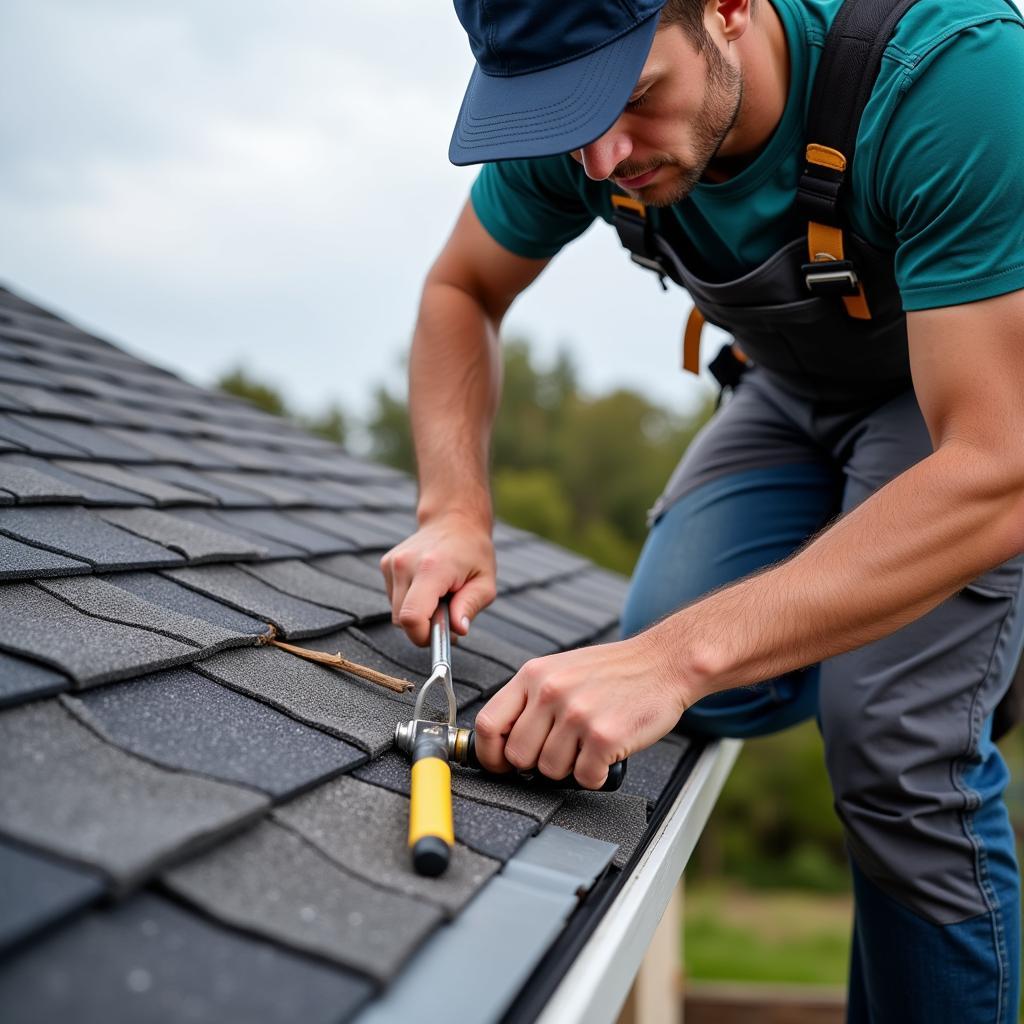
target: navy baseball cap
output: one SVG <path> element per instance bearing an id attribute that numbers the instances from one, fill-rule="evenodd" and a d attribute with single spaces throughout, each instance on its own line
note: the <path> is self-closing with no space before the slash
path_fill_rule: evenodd
<path id="1" fill-rule="evenodd" d="M 450 162 L 459 165 L 570 152 L 599 138 L 621 114 L 646 61 L 665 0 L 455 0 L 456 12 L 469 37 L 476 62 L 449 147 Z"/>

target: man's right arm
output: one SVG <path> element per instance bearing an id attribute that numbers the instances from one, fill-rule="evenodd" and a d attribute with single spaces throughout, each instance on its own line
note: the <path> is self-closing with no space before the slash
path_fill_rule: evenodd
<path id="1" fill-rule="evenodd" d="M 419 475 L 418 531 L 383 556 L 381 563 L 392 604 L 392 617 L 418 645 L 429 641 L 429 620 L 441 596 L 453 593 L 450 609 L 453 631 L 464 635 L 472 618 L 494 598 L 496 586 L 488 464 L 491 429 L 500 398 L 501 364 L 498 337 L 500 323 L 513 300 L 537 277 L 549 260 L 519 257 L 497 243 L 483 227 L 468 201 L 449 239 L 425 280 L 410 358 L 409 405 Z"/>

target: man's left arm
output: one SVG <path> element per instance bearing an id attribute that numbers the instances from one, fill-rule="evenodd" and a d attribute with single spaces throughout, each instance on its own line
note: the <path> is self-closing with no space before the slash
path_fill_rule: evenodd
<path id="1" fill-rule="evenodd" d="M 922 616 L 979 575 L 1024 550 L 1024 290 L 977 302 L 908 313 L 908 335 L 915 390 L 932 438 L 934 452 L 899 475 L 785 561 L 704 597 L 629 640 L 531 660 L 477 717 L 477 750 L 487 767 L 534 767 L 555 778 L 574 773 L 583 786 L 600 787 L 610 765 L 669 732 L 686 708 L 708 694 L 764 680 L 871 642 Z"/>

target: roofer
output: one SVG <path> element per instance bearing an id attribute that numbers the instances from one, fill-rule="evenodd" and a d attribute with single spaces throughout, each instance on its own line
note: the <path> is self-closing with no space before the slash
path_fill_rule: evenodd
<path id="1" fill-rule="evenodd" d="M 397 621 L 421 644 L 439 597 L 452 590 L 451 616 L 460 634 L 496 593 L 486 452 L 499 392 L 498 328 L 509 305 L 555 254 L 597 218 L 612 222 L 637 261 L 686 286 L 699 311 L 687 328 L 687 361 L 693 366 L 702 316 L 731 332 L 738 344 L 715 362 L 734 394 L 691 445 L 653 511 L 653 526 L 634 573 L 621 642 L 531 660 L 477 717 L 478 756 L 492 768 L 532 767 L 597 788 L 609 765 L 676 728 L 716 736 L 758 736 L 817 714 L 835 799 L 852 859 L 856 908 L 848 1013 L 856 1022 L 1015 1021 L 1019 979 L 1019 895 L 1013 836 L 1002 798 L 1008 772 L 992 741 L 993 712 L 1009 685 L 1024 639 L 1021 593 L 1024 511 L 1024 24 L 1005 0 L 667 0 L 455 0 L 477 62 L 450 145 L 455 164 L 485 162 L 452 234 L 426 280 L 411 357 L 410 400 L 420 477 L 419 530 L 382 559 Z"/>

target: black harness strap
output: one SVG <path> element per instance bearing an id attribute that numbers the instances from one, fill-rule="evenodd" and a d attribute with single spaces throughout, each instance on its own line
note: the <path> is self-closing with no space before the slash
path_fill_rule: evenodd
<path id="1" fill-rule="evenodd" d="M 643 203 L 630 197 L 616 193 L 611 196 L 613 211 L 613 225 L 624 248 L 630 252 L 632 261 L 644 268 L 657 273 L 663 290 L 667 290 L 665 279 L 669 272 L 659 251 L 656 233 Z"/>
<path id="2" fill-rule="evenodd" d="M 899 21 L 916 0 L 845 0 L 831 26 L 817 72 L 810 102 L 805 138 L 807 142 L 839 152 L 845 157 L 846 169 L 841 170 L 809 161 L 799 182 L 795 208 L 801 219 L 840 227 L 842 193 L 852 167 L 860 122 L 880 69 L 882 55 Z"/>

